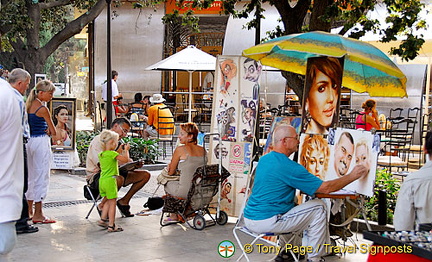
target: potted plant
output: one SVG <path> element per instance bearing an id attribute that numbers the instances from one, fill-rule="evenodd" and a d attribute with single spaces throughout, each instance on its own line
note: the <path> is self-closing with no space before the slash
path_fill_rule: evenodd
<path id="1" fill-rule="evenodd" d="M 131 158 L 135 160 L 143 160 L 144 164 L 152 164 L 156 163 L 157 158 L 161 155 L 158 149 L 158 139 L 146 139 L 135 137 L 126 137 L 121 140 L 125 143 L 129 143 L 131 147 L 129 151 Z"/>
<path id="2" fill-rule="evenodd" d="M 129 143 L 131 147 L 129 151 L 130 153 L 130 157 L 135 160 L 142 160 L 146 164 L 155 164 L 157 159 L 161 154 L 158 149 L 158 140 L 150 139 L 146 139 L 135 137 L 126 137 L 122 139 L 123 143 Z M 85 166 L 88 148 L 93 138 L 101 132 L 97 131 L 78 131 L 76 134 L 76 147 L 80 158 L 81 166 Z"/>

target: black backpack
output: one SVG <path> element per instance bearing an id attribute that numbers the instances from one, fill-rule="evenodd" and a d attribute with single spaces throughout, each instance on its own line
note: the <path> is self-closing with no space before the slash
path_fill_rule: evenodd
<path id="1" fill-rule="evenodd" d="M 87 185 L 84 186 L 84 197 L 88 200 L 93 200 L 94 197 L 95 201 L 98 197 L 99 195 L 99 183 L 100 173 L 96 173 L 87 181 Z M 91 191 L 91 195 L 90 196 L 89 190 Z M 92 197 L 93 195 L 93 199 Z"/>

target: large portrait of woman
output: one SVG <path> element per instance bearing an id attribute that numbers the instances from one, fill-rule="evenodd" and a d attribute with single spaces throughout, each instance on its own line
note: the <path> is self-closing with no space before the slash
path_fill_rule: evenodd
<path id="1" fill-rule="evenodd" d="M 52 118 L 56 131 L 56 135 L 51 137 L 51 144 L 53 149 L 58 150 L 73 150 L 75 147 L 75 132 L 76 98 L 53 98 L 49 105 Z"/>
<path id="2" fill-rule="evenodd" d="M 343 58 L 327 57 L 317 57 L 315 58 L 309 58 L 307 64 L 306 80 L 303 97 L 303 109 L 302 132 L 310 134 L 327 134 L 330 127 L 332 127 L 336 124 L 338 120 L 339 104 L 343 70 Z"/>

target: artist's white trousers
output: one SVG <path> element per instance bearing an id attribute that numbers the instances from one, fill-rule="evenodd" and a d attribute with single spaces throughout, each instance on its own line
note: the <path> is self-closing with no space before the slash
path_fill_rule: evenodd
<path id="1" fill-rule="evenodd" d="M 299 233 L 303 232 L 303 242 L 302 244 L 305 248 L 310 246 L 312 251 L 308 255 L 309 259 L 319 258 L 320 256 L 324 256 L 326 252 L 324 244 L 330 244 L 326 205 L 321 199 L 313 199 L 297 206 L 296 206 L 284 214 L 274 216 L 270 218 L 262 220 L 252 220 L 245 218 L 244 219 L 246 227 L 254 232 L 259 233 L 271 232 L 276 233 Z M 282 242 L 286 243 L 288 237 L 282 235 Z"/>

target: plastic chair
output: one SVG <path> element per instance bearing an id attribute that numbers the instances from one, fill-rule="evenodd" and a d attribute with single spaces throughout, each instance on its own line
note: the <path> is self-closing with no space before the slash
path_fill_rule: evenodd
<path id="1" fill-rule="evenodd" d="M 244 225 L 244 214 L 243 212 L 247 202 L 253 183 L 253 178 L 254 180 L 256 161 L 253 165 L 253 170 L 248 177 L 245 191 L 245 195 L 237 222 L 233 229 L 233 234 L 237 242 L 239 247 L 241 248 L 242 254 L 236 261 L 240 261 L 244 256 L 247 261 L 250 261 L 247 253 L 244 248 L 246 243 L 252 246 L 258 241 L 266 242 L 265 243 L 276 247 L 280 246 L 279 237 L 281 235 L 291 235 L 287 242 L 288 243 L 292 242 L 297 235 L 291 232 L 287 233 L 276 233 L 268 232 L 259 234 L 251 231 Z M 253 238 L 253 240 L 249 242 L 243 243 L 239 236 L 239 232 L 240 232 Z M 299 259 L 290 249 L 290 253 L 295 261 L 299 261 Z"/>

